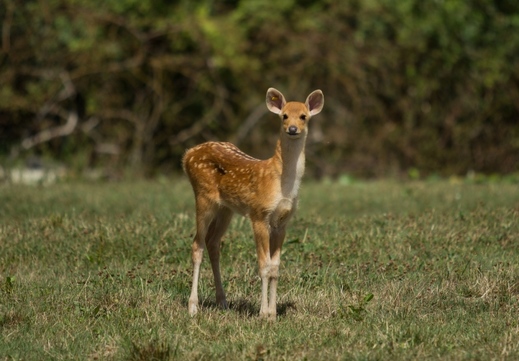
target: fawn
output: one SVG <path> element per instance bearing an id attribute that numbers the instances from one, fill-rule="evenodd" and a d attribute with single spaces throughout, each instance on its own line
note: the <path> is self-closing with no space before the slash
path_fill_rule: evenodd
<path id="1" fill-rule="evenodd" d="M 223 308 L 228 307 L 221 280 L 219 260 L 221 239 L 231 220 L 233 213 L 237 212 L 250 218 L 254 234 L 262 286 L 260 316 L 266 318 L 276 318 L 276 298 L 281 249 L 285 236 L 287 223 L 296 210 L 298 199 L 298 191 L 304 171 L 305 161 L 304 149 L 308 130 L 307 126 L 310 117 L 321 112 L 324 104 L 324 97 L 321 90 L 315 90 L 307 98 L 305 102 L 287 102 L 281 92 L 273 88 L 269 88 L 266 95 L 266 107 L 281 118 L 281 131 L 273 157 L 266 160 L 258 160 L 244 153 L 231 143 L 223 142 L 207 142 L 187 150 L 183 158 L 183 167 L 190 180 L 195 195 L 196 209 L 196 233 L 192 246 L 193 278 L 188 310 L 191 315 L 196 315 L 198 304 L 198 283 L 200 267 L 205 246 L 207 246 L 215 283 L 217 304 Z"/>

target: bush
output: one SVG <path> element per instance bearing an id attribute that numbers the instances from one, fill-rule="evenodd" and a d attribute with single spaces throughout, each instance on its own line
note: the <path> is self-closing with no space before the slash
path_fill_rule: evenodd
<path id="1" fill-rule="evenodd" d="M 423 2 L 418 0 L 391 1 L 281 0 L 274 3 L 262 0 L 213 2 L 164 1 L 138 2 L 133 0 L 101 1 L 61 0 L 43 3 L 33 1 L 17 3 L 7 0 L 0 4 L 3 29 L 0 79 L 0 153 L 6 155 L 45 154 L 72 164 L 82 158 L 85 167 L 131 168 L 144 174 L 175 170 L 186 147 L 208 139 L 231 139 L 260 158 L 270 156 L 278 126 L 263 105 L 264 93 L 270 85 L 279 88 L 290 98 L 302 100 L 312 89 L 321 88 L 326 96 L 325 111 L 313 121 L 308 147 L 309 170 L 315 175 L 334 175 L 345 172 L 360 176 L 399 175 L 414 167 L 424 173 L 463 174 L 471 170 L 484 173 L 517 171 L 519 148 L 519 102 L 519 6 L 513 0 L 497 2 L 489 0 Z"/>

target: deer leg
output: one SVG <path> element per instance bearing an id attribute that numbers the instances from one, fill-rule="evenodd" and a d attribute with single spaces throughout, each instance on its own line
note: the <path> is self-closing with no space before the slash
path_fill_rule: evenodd
<path id="1" fill-rule="evenodd" d="M 270 292 L 269 297 L 268 310 L 268 314 L 270 318 L 275 318 L 277 312 L 276 307 L 277 287 L 279 275 L 279 271 L 281 252 L 282 245 L 286 234 L 284 225 L 282 228 L 272 228 L 270 234 L 270 247 L 271 269 L 269 280 Z"/>
<path id="2" fill-rule="evenodd" d="M 271 262 L 269 234 L 269 224 L 262 219 L 262 220 L 253 221 L 253 228 L 257 252 L 259 271 L 262 284 L 261 302 L 260 311 L 260 317 L 269 318 L 268 290 L 269 286 L 269 280 L 271 276 Z"/>
<path id="3" fill-rule="evenodd" d="M 203 255 L 204 247 L 204 242 L 202 241 L 203 233 L 202 234 L 197 231 L 192 246 L 192 254 L 193 274 L 192 287 L 190 296 L 189 301 L 188 309 L 191 316 L 195 315 L 197 313 L 198 301 L 198 284 L 200 268 L 201 263 Z"/>
<path id="4" fill-rule="evenodd" d="M 224 309 L 228 308 L 224 290 L 222 285 L 219 260 L 220 262 L 220 249 L 221 239 L 227 228 L 232 218 L 233 212 L 227 208 L 220 208 L 215 218 L 209 227 L 209 230 L 206 236 L 206 243 L 214 277 L 216 293 L 216 301 L 218 305 Z"/>
<path id="5" fill-rule="evenodd" d="M 197 230 L 193 241 L 192 248 L 193 277 L 191 293 L 188 306 L 189 314 L 192 316 L 197 313 L 198 303 L 198 283 L 200 270 L 200 266 L 202 261 L 204 248 L 205 248 L 205 240 L 209 225 L 212 221 L 214 212 L 212 211 L 208 202 L 197 198 L 196 205 L 196 216 Z"/>

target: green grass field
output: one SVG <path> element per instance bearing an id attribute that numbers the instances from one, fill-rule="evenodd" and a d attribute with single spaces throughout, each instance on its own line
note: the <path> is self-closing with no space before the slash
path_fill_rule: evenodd
<path id="1" fill-rule="evenodd" d="M 444 359 L 461 360 L 519 359 L 519 185 L 502 182 L 475 184 L 445 181 L 400 183 L 390 181 L 360 182 L 347 185 L 303 182 L 299 212 L 291 222 L 282 259 L 277 323 L 258 318 L 260 290 L 252 233 L 246 218 L 236 217 L 223 241 L 222 272 L 231 310 L 223 311 L 215 307 L 212 275 L 206 254 L 201 275 L 201 310 L 195 318 L 188 317 L 187 308 L 191 278 L 190 247 L 194 229 L 194 207 L 191 189 L 185 179 L 158 182 L 86 183 L 64 183 L 41 188 L 9 185 L 0 186 L 0 360 L 218 360 L 387 360 Z"/>

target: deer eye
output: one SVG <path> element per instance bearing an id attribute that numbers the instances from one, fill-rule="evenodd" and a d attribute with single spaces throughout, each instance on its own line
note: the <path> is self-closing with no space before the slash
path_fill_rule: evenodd
<path id="1" fill-rule="evenodd" d="M 305 116 L 304 114 L 300 116 L 300 119 L 304 121 L 306 120 L 306 114 Z"/>
<path id="2" fill-rule="evenodd" d="M 283 120 L 284 120 L 288 119 L 288 115 L 287 114 L 283 114 Z"/>

